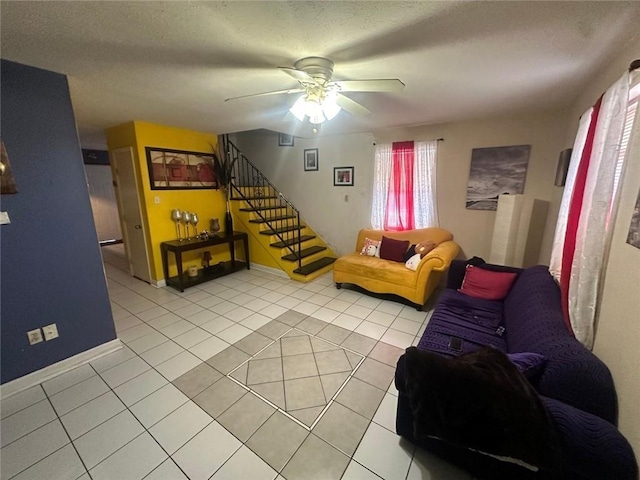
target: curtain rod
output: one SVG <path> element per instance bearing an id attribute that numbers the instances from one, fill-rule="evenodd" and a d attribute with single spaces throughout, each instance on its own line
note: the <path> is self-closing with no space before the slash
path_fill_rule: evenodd
<path id="1" fill-rule="evenodd" d="M 439 138 L 435 139 L 427 140 L 428 141 L 435 141 L 442 142 L 446 140 L 443 138 Z M 373 142 L 374 147 L 376 144 L 376 142 Z M 392 143 L 394 143 L 393 141 Z"/>
<path id="2" fill-rule="evenodd" d="M 640 68 L 640 59 L 635 59 L 637 60 L 632 61 L 629 67 L 629 70 L 630 72 Z"/>

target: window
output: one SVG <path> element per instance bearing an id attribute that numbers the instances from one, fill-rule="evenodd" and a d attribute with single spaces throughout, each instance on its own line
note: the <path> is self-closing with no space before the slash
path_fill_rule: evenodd
<path id="1" fill-rule="evenodd" d="M 402 231 L 438 225 L 436 202 L 436 175 L 437 141 L 421 142 L 408 141 L 376 145 L 372 211 L 371 223 L 374 229 Z"/>

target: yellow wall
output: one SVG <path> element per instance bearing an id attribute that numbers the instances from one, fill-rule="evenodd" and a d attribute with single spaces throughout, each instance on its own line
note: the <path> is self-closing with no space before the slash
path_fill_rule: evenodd
<path id="1" fill-rule="evenodd" d="M 221 190 L 151 190 L 145 148 L 146 146 L 200 152 L 211 152 L 211 145 L 217 145 L 217 134 L 198 132 L 144 122 L 135 121 L 107 129 L 106 133 L 109 150 L 126 147 L 132 147 L 134 152 L 136 173 L 138 178 L 143 220 L 147 234 L 147 247 L 149 252 L 151 276 L 154 282 L 164 279 L 160 249 L 160 242 L 176 239 L 175 225 L 170 218 L 170 211 L 175 208 L 197 213 L 200 219 L 198 231 L 209 230 L 209 219 L 216 217 L 220 219 L 220 226 L 224 228 L 225 203 Z M 225 246 L 208 247 L 214 257 L 214 263 L 231 258 Z M 202 252 L 196 251 L 183 254 L 183 265 L 199 265 Z M 175 265 L 170 254 L 171 275 L 175 275 Z"/>

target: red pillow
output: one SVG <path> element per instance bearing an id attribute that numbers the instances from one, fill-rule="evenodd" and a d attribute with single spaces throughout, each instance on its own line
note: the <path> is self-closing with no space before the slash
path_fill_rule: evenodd
<path id="1" fill-rule="evenodd" d="M 505 298 L 509 292 L 517 276 L 517 273 L 499 272 L 491 271 L 476 267 L 472 265 L 467 265 L 463 282 L 461 287 L 458 291 L 473 297 L 491 300 L 501 300 Z"/>
<path id="2" fill-rule="evenodd" d="M 380 258 L 383 259 L 404 263 L 404 256 L 410 245 L 410 241 L 406 240 L 406 241 L 397 240 L 383 236 L 381 244 L 379 248 L 380 254 Z"/>

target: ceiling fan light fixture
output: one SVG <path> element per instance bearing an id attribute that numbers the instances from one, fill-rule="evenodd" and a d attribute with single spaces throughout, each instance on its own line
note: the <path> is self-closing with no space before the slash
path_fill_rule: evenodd
<path id="1" fill-rule="evenodd" d="M 305 106 L 306 102 L 306 95 L 301 95 L 294 104 L 289 110 L 299 121 L 304 121 L 306 110 Z"/>
<path id="2" fill-rule="evenodd" d="M 337 103 L 337 97 L 334 91 L 331 93 L 327 94 L 323 103 L 322 106 L 323 113 L 327 120 L 331 120 L 340 112 L 341 108 Z"/>

